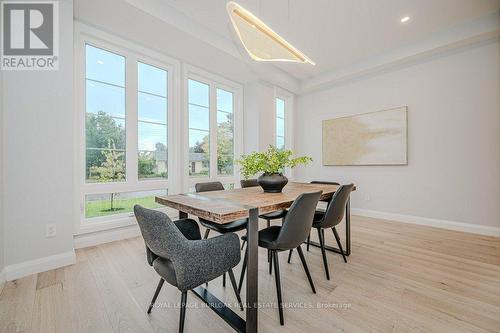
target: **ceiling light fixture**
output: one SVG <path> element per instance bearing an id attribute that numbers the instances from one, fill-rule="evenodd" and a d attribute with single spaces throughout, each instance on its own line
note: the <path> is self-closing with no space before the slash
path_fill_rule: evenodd
<path id="1" fill-rule="evenodd" d="M 402 23 L 405 23 L 409 21 L 410 19 L 410 17 L 408 16 L 406 16 L 400 19 L 401 24 Z"/>
<path id="2" fill-rule="evenodd" d="M 253 14 L 235 2 L 229 1 L 226 7 L 234 28 L 240 40 L 252 59 L 259 61 L 283 61 L 307 63 L 315 66 L 314 62 L 280 36 Z"/>

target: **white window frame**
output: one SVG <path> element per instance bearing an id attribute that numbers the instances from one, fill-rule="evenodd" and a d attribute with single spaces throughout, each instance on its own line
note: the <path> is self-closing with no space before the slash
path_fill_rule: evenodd
<path id="1" fill-rule="evenodd" d="M 273 110 L 273 145 L 276 145 L 276 141 L 277 135 L 276 131 L 277 127 L 276 120 L 277 116 L 276 111 L 276 99 L 279 98 L 285 102 L 285 108 L 284 112 L 285 118 L 284 138 L 285 142 L 285 150 L 294 150 L 293 133 L 294 104 L 294 95 L 278 87 L 274 87 Z M 288 168 L 284 171 L 286 175 L 292 177 L 294 172 Z"/>
<path id="2" fill-rule="evenodd" d="M 130 192 L 166 189 L 171 193 L 177 193 L 182 187 L 181 181 L 174 176 L 180 172 L 179 144 L 174 139 L 181 137 L 178 126 L 180 115 L 180 62 L 164 55 L 81 23 L 75 22 L 75 85 L 76 89 L 75 108 L 77 112 L 76 136 L 75 163 L 77 167 L 76 194 L 79 199 L 76 209 L 78 217 L 75 222 L 75 234 L 80 234 L 136 224 L 132 213 L 126 213 L 85 219 L 85 195 L 90 194 Z M 124 56 L 126 60 L 125 79 L 126 137 L 126 181 L 109 183 L 87 183 L 85 172 L 85 107 L 86 103 L 85 82 L 85 44 L 88 44 Z M 138 149 L 137 62 L 142 62 L 168 71 L 167 91 L 167 111 L 168 179 L 158 180 L 138 180 Z"/>
<path id="3" fill-rule="evenodd" d="M 242 155 L 243 151 L 243 89 L 242 85 L 217 75 L 191 65 L 183 65 L 183 100 L 182 104 L 183 110 L 183 122 L 182 127 L 184 131 L 184 138 L 183 151 L 184 155 L 183 190 L 188 191 L 194 187 L 196 183 L 200 182 L 219 181 L 225 184 L 234 184 L 235 187 L 239 187 L 240 177 L 240 168 L 235 162 L 233 176 L 217 175 L 217 120 L 216 89 L 219 88 L 227 91 L 233 93 L 233 127 L 234 161 Z M 189 120 L 188 97 L 188 79 L 194 80 L 209 85 L 210 135 L 210 169 L 208 177 L 193 177 L 189 176 L 188 164 L 189 162 Z"/>

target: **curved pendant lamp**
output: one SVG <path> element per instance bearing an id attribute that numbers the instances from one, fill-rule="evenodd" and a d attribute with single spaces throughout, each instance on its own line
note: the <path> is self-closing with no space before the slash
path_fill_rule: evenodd
<path id="1" fill-rule="evenodd" d="M 314 62 L 280 36 L 253 14 L 235 2 L 229 1 L 226 7 L 234 28 L 238 36 L 246 50 L 249 54 L 251 58 L 257 61 L 284 61 L 314 64 Z"/>

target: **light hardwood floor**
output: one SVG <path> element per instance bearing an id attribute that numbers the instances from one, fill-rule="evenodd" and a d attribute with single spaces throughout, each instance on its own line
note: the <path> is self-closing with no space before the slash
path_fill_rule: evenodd
<path id="1" fill-rule="evenodd" d="M 315 247 L 305 254 L 318 292 L 312 295 L 298 257 L 295 252 L 291 265 L 286 263 L 286 254 L 281 254 L 280 263 L 284 301 L 292 306 L 284 311 L 285 327 L 279 325 L 277 309 L 270 307 L 261 309 L 259 313 L 259 332 L 266 332 L 411 332 L 500 332 L 500 239 L 433 228 L 353 216 L 352 221 L 352 254 L 345 265 L 339 255 L 328 253 L 332 278 L 327 282 L 323 269 L 320 250 Z M 155 308 L 149 317 L 145 312 L 158 281 L 156 273 L 146 264 L 144 246 L 140 237 L 77 250 L 77 264 L 27 277 L 6 284 L 0 296 L 0 332 L 177 332 L 179 311 L 176 307 L 181 295 L 175 288 L 165 285 L 157 301 L 165 308 Z M 203 307 L 194 295 L 189 293 L 185 332 L 231 332 L 230 328 L 209 309 Z M 274 278 L 267 273 L 266 253 L 261 249 L 259 278 L 260 300 L 263 304 L 274 304 L 276 298 Z M 209 289 L 221 299 L 232 303 L 236 300 L 230 287 L 222 288 L 219 278 L 209 283 Z M 335 244 L 332 233 L 327 233 L 327 244 Z"/>

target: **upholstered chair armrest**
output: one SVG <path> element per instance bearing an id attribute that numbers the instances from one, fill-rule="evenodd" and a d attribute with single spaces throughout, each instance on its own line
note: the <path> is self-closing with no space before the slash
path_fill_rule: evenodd
<path id="1" fill-rule="evenodd" d="M 191 240 L 197 240 L 201 239 L 200 231 L 197 222 L 191 219 L 184 219 L 177 220 L 173 222 L 186 239 Z M 155 259 L 160 257 L 150 250 L 146 243 L 146 254 L 148 263 L 152 266 Z"/>
<path id="2" fill-rule="evenodd" d="M 178 287 L 181 290 L 190 290 L 221 275 L 237 265 L 240 260 L 240 245 L 238 236 L 233 233 L 226 234 L 207 239 L 190 241 L 184 244 L 182 254 L 173 260 L 174 265 L 177 277 Z"/>
<path id="3" fill-rule="evenodd" d="M 186 218 L 174 221 L 174 223 L 184 236 L 186 239 L 191 240 L 200 240 L 201 236 L 198 224 L 195 220 Z"/>

